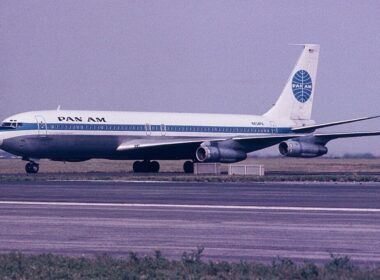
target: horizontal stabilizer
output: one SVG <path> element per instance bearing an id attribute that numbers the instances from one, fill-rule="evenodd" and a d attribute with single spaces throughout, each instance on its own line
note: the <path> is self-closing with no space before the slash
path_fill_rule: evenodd
<path id="1" fill-rule="evenodd" d="M 347 120 L 335 122 L 326 123 L 322 124 L 313 125 L 298 127 L 292 129 L 293 132 L 307 133 L 312 132 L 317 129 L 327 127 L 345 124 L 361 121 L 378 118 L 380 117 L 380 115 L 376 115 L 378 116 L 373 116 L 360 118 Z"/>

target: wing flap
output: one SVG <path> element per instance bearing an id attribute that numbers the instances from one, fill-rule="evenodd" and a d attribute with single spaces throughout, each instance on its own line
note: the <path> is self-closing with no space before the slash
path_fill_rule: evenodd
<path id="1" fill-rule="evenodd" d="M 253 140 L 270 140 L 274 139 L 279 140 L 285 140 L 298 137 L 304 136 L 306 134 L 269 134 L 271 135 L 266 135 L 248 136 L 239 136 L 231 138 L 231 140 L 239 141 L 241 142 Z"/>
<path id="2" fill-rule="evenodd" d="M 342 138 L 364 137 L 372 136 L 376 136 L 380 135 L 380 131 L 373 131 L 371 132 L 356 132 L 340 133 L 336 133 L 324 134 L 322 133 L 313 135 L 314 138 L 318 140 L 319 143 L 325 144 L 330 141 L 335 139 Z"/>

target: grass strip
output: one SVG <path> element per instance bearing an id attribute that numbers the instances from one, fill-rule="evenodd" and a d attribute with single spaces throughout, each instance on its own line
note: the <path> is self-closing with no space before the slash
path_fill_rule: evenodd
<path id="1" fill-rule="evenodd" d="M 330 260 L 324 264 L 318 265 L 311 262 L 297 263 L 287 258 L 278 258 L 267 264 L 251 262 L 202 261 L 203 248 L 198 248 L 190 253 L 184 252 L 179 260 L 170 260 L 166 258 L 158 251 L 151 255 L 140 256 L 136 253 L 130 252 L 127 258 L 117 258 L 106 255 L 91 257 L 71 257 L 51 254 L 33 255 L 27 255 L 20 253 L 10 253 L 0 255 L 0 279 L 380 279 L 380 266 L 362 266 L 356 265 L 347 257 L 336 256 L 332 255 Z"/>
<path id="2" fill-rule="evenodd" d="M 0 182 L 13 182 L 64 181 L 70 180 L 79 181 L 84 181 L 88 180 L 95 181 L 159 181 L 186 182 L 218 182 L 223 183 L 234 182 L 238 183 L 261 182 L 380 182 L 380 175 L 327 175 L 284 175 L 252 176 L 233 176 L 221 175 L 217 176 L 213 175 L 203 175 L 199 176 L 191 175 L 154 175 L 150 174 L 132 175 L 97 173 L 75 173 L 63 174 L 58 173 L 56 174 L 46 173 L 48 174 L 24 175 L 20 175 L 10 174 L 0 175 Z"/>

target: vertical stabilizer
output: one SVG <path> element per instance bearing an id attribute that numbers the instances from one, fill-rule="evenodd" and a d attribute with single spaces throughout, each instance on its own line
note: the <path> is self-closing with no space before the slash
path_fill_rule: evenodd
<path id="1" fill-rule="evenodd" d="M 302 52 L 280 96 L 273 107 L 268 111 L 263 115 L 271 119 L 286 119 L 291 120 L 306 121 L 310 120 L 311 116 L 313 100 L 315 90 L 318 61 L 320 46 L 313 44 L 305 44 Z"/>

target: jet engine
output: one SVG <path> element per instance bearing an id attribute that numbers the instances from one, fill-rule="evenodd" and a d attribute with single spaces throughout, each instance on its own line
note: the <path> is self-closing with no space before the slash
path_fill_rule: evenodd
<path id="1" fill-rule="evenodd" d="M 279 146 L 279 150 L 282 155 L 289 157 L 294 157 L 309 158 L 321 156 L 327 153 L 328 151 L 327 147 L 324 146 L 319 144 L 299 141 L 295 141 L 289 140 L 290 141 L 285 141 L 280 143 Z"/>
<path id="2" fill-rule="evenodd" d="M 209 145 L 211 144 L 206 145 L 202 144 L 196 151 L 196 159 L 200 162 L 215 162 L 228 163 L 232 163 L 244 160 L 247 158 L 247 154 L 240 149 L 234 149 L 233 147 L 214 145 Z"/>

